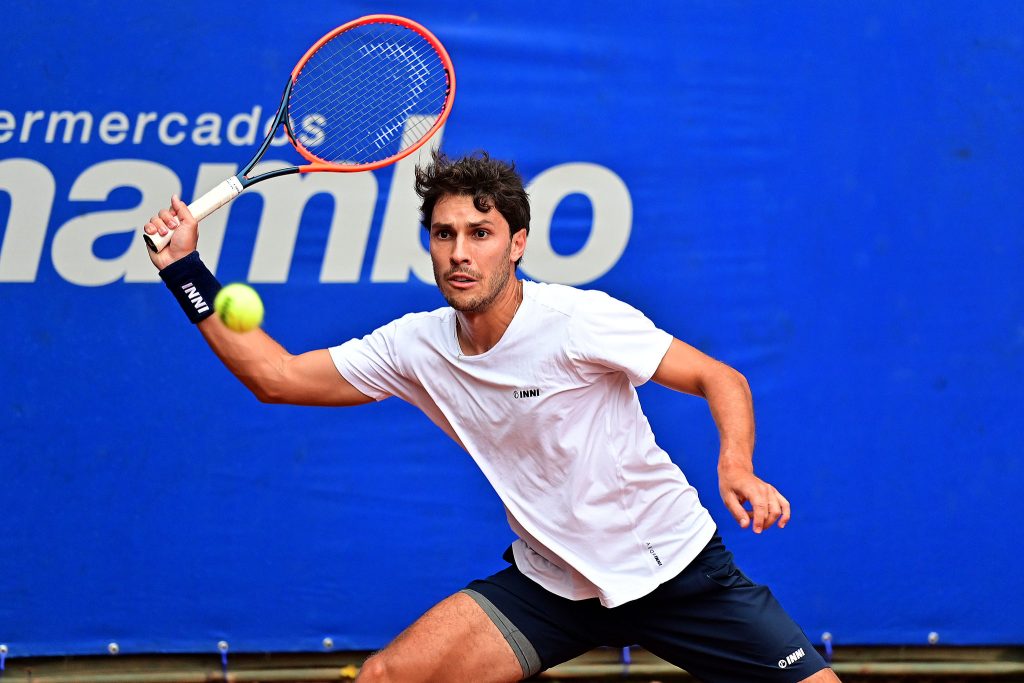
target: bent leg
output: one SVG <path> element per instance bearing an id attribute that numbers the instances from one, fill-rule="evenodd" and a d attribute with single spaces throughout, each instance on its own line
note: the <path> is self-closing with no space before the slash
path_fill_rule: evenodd
<path id="1" fill-rule="evenodd" d="M 365 662 L 357 679 L 360 683 L 396 682 L 403 683 L 439 682 L 450 683 L 509 683 L 522 680 L 524 673 L 517 657 L 503 635 L 480 606 L 467 594 L 459 593 L 447 598 L 432 608 L 398 636 L 386 647 Z"/>
<path id="2" fill-rule="evenodd" d="M 639 644 L 658 656 L 682 667 L 701 680 L 717 683 L 823 683 L 838 680 L 804 633 L 777 601 L 768 588 L 754 583 L 736 567 L 731 554 L 716 536 L 690 566 L 643 598 L 615 609 L 624 624 L 631 626 Z"/>

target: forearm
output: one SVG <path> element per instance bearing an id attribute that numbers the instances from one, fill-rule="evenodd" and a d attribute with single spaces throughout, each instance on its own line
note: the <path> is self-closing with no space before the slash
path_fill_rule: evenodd
<path id="1" fill-rule="evenodd" d="M 755 423 L 752 396 L 747 381 L 741 373 L 721 363 L 717 363 L 715 368 L 702 383 L 703 392 L 718 430 L 720 439 L 719 472 L 724 469 L 737 468 L 752 472 L 754 467 L 752 461 L 755 438 Z"/>
<path id="2" fill-rule="evenodd" d="M 282 375 L 282 369 L 290 354 L 259 328 L 243 333 L 229 329 L 213 309 L 221 292 L 221 285 L 199 257 L 198 252 L 193 251 L 163 267 L 159 274 L 190 320 L 197 325 L 213 351 L 233 374 L 262 401 L 269 401 L 274 380 Z"/>
<path id="3" fill-rule="evenodd" d="M 294 356 L 260 329 L 239 333 L 228 329 L 211 308 L 220 285 L 195 253 L 198 236 L 198 225 L 185 204 L 176 197 L 172 197 L 172 211 L 166 209 L 150 219 L 144 228 L 147 235 L 174 233 L 168 247 L 160 252 L 148 252 L 153 263 L 191 321 L 196 322 L 213 351 L 233 374 L 263 402 L 329 406 L 361 405 L 372 400 L 342 377 L 335 366 L 327 349 L 321 349 Z"/>
<path id="4" fill-rule="evenodd" d="M 231 372 L 262 402 L 314 406 L 351 406 L 369 403 L 372 399 L 361 392 L 343 378 L 336 368 L 328 350 L 320 349 L 294 356 L 259 328 L 243 333 L 233 332 L 216 316 L 211 316 L 199 323 L 198 327 L 214 352 Z"/>
<path id="5" fill-rule="evenodd" d="M 752 456 L 754 444 L 754 421 L 752 397 L 746 379 L 736 370 L 677 339 L 673 339 L 671 344 L 651 380 L 669 388 L 706 399 L 720 435 L 720 466 L 740 466 L 752 472 Z"/>
<path id="6" fill-rule="evenodd" d="M 283 380 L 286 363 L 291 356 L 280 344 L 259 328 L 241 334 L 228 329 L 216 314 L 203 320 L 197 325 L 213 351 L 224 364 L 261 402 L 277 402 Z"/>
<path id="7" fill-rule="evenodd" d="M 751 526 L 757 534 L 777 521 L 781 529 L 790 519 L 790 504 L 774 487 L 754 475 L 752 458 L 755 438 L 755 426 L 752 396 L 747 382 L 741 373 L 676 339 L 671 344 L 652 379 L 669 388 L 706 398 L 720 437 L 720 452 L 718 464 L 719 486 L 724 503 L 742 528 Z M 743 507 L 748 501 L 752 509 L 748 511 Z"/>
<path id="8" fill-rule="evenodd" d="M 789 522 L 791 514 L 790 503 L 777 489 L 754 474 L 752 458 L 755 438 L 755 428 L 752 396 L 746 379 L 737 371 L 723 365 L 720 370 L 712 374 L 713 380 L 708 382 L 705 394 L 720 434 L 721 446 L 718 464 L 719 486 L 723 501 L 742 528 L 751 527 L 755 533 L 759 533 L 777 523 L 781 529 Z M 744 507 L 745 502 L 749 504 L 749 510 Z"/>

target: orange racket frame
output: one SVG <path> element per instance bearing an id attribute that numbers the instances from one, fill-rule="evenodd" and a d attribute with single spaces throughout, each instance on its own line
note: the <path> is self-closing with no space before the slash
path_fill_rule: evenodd
<path id="1" fill-rule="evenodd" d="M 198 222 L 232 200 L 250 185 L 275 177 L 297 173 L 320 172 L 357 172 L 374 170 L 396 162 L 416 151 L 443 126 L 452 109 L 456 85 L 454 68 L 450 56 L 437 38 L 419 23 L 396 15 L 376 14 L 362 17 L 341 25 L 324 36 L 305 53 L 291 72 L 276 116 L 263 142 L 253 157 L 238 174 L 228 178 L 189 205 L 189 211 Z M 413 144 L 386 158 L 366 163 L 339 164 L 322 159 L 305 147 L 292 130 L 288 112 L 292 90 L 309 60 L 327 43 L 341 34 L 361 26 L 377 23 L 393 24 L 413 31 L 422 37 L 436 53 L 443 67 L 448 84 L 442 109 L 431 127 Z M 310 163 L 302 165 L 276 169 L 253 176 L 248 175 L 262 158 L 281 125 L 284 126 L 288 140 L 300 155 Z M 161 251 L 170 241 L 172 233 L 150 235 L 143 231 L 143 237 L 148 247 L 155 252 Z"/>

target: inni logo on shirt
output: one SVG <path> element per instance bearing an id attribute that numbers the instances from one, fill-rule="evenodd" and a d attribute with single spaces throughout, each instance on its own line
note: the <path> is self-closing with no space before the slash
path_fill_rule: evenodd
<path id="1" fill-rule="evenodd" d="M 655 550 L 653 546 L 650 542 L 646 542 L 646 546 L 650 554 L 656 562 L 658 566 L 663 566 L 663 564 Z"/>
<path id="2" fill-rule="evenodd" d="M 540 396 L 541 390 L 538 388 L 518 388 L 513 391 L 512 395 L 514 399 L 518 399 L 535 398 Z"/>

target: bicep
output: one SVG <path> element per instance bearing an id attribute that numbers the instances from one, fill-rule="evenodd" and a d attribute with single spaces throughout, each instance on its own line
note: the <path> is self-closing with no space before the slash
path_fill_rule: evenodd
<path id="1" fill-rule="evenodd" d="M 328 350 L 322 349 L 287 357 L 283 362 L 281 372 L 282 380 L 280 393 L 275 393 L 274 402 L 302 405 L 327 406 L 349 406 L 365 404 L 374 400 L 357 389 L 341 375 L 334 363 Z"/>
<path id="2" fill-rule="evenodd" d="M 675 390 L 697 396 L 706 397 L 706 387 L 708 379 L 714 374 L 721 371 L 726 366 L 695 348 L 677 339 L 673 339 L 669 348 L 651 379 L 657 383 Z"/>

